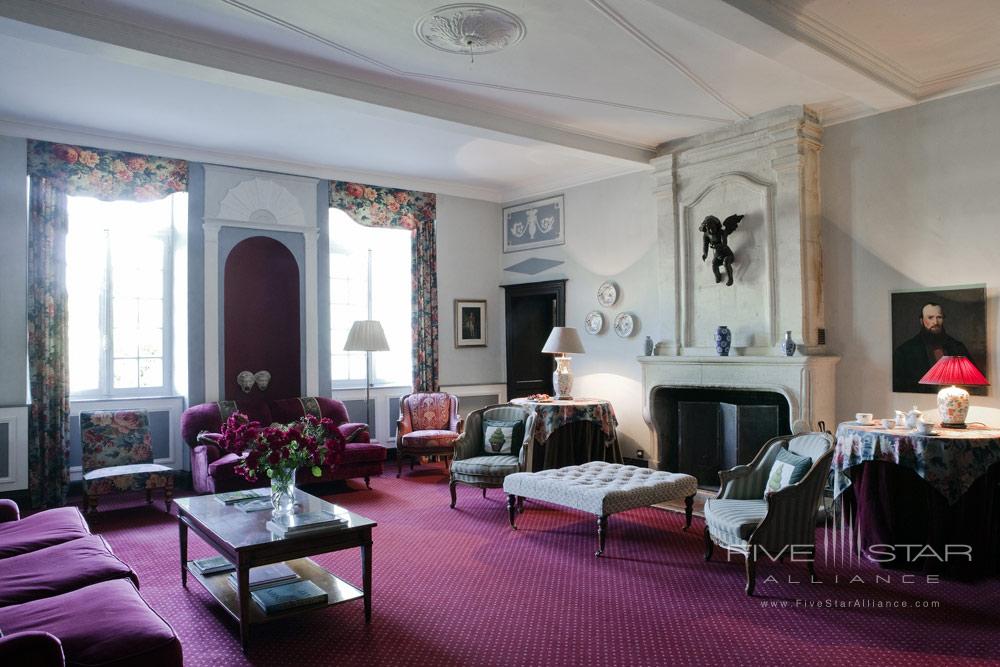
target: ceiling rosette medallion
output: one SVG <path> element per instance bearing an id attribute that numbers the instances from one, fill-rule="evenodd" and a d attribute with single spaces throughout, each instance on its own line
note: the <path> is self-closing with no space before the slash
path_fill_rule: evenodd
<path id="1" fill-rule="evenodd" d="M 462 3 L 442 6 L 427 13 L 418 20 L 414 28 L 416 36 L 427 45 L 446 52 L 471 56 L 497 52 L 520 42 L 526 34 L 526 27 L 522 20 L 511 12 L 494 6 L 477 3 Z"/>

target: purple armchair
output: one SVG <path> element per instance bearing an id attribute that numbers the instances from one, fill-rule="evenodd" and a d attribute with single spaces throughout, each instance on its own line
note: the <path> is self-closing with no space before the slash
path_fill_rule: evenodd
<path id="1" fill-rule="evenodd" d="M 401 477 L 403 456 L 408 456 L 411 461 L 410 466 L 412 471 L 414 460 L 422 456 L 438 455 L 442 457 L 447 473 L 447 458 L 453 455 L 454 443 L 462 432 L 464 421 L 458 414 L 458 397 L 447 393 L 436 392 L 432 393 L 416 393 L 404 395 L 400 402 L 400 414 L 397 424 L 397 477 Z"/>
<path id="2" fill-rule="evenodd" d="M 260 402 L 228 401 L 196 405 L 185 410 L 181 419 L 181 434 L 184 441 L 191 449 L 192 481 L 196 492 L 210 494 L 249 488 L 261 482 L 252 483 L 235 473 L 234 468 L 240 458 L 238 454 L 224 452 L 215 442 L 224 422 L 234 412 L 243 412 L 251 419 L 264 424 L 292 422 L 307 414 L 332 419 L 347 442 L 339 463 L 324 470 L 321 478 L 305 472 L 296 476 L 300 485 L 318 482 L 362 477 L 370 489 L 370 477 L 380 475 L 386 455 L 385 447 L 370 441 L 367 424 L 350 422 L 346 408 L 340 400 L 322 397 L 301 397 Z"/>

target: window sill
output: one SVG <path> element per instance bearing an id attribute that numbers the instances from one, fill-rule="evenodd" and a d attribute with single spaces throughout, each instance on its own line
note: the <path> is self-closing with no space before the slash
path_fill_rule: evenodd
<path id="1" fill-rule="evenodd" d="M 179 395 L 139 395 L 137 396 L 92 397 L 69 397 L 69 402 L 74 404 L 93 403 L 126 402 L 161 400 L 184 400 L 186 397 Z"/>

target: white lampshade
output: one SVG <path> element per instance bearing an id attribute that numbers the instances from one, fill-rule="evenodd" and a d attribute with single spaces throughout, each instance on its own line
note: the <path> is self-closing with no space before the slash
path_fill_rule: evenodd
<path id="1" fill-rule="evenodd" d="M 584 347 L 576 329 L 572 327 L 553 327 L 553 328 L 541 351 L 544 353 L 565 354 L 581 354 L 585 353 Z"/>
<path id="2" fill-rule="evenodd" d="M 389 347 L 380 322 L 373 320 L 360 320 L 354 322 L 350 331 L 343 349 L 347 351 L 388 351 Z"/>

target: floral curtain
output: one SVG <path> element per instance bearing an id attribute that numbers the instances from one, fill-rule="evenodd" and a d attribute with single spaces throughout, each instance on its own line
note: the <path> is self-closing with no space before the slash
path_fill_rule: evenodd
<path id="1" fill-rule="evenodd" d="M 436 194 L 410 191 L 337 181 L 332 181 L 330 189 L 330 205 L 349 213 L 360 225 L 409 229 L 412 235 L 412 295 L 413 391 L 436 391 L 438 387 L 438 317 L 435 228 L 436 208 Z"/>
<path id="2" fill-rule="evenodd" d="M 29 423 L 29 490 L 32 507 L 64 505 L 69 481 L 69 417 L 68 334 L 65 244 L 68 228 L 67 195 L 86 195 L 105 200 L 125 199 L 143 201 L 153 200 L 187 189 L 187 163 L 183 161 L 30 140 L 27 144 L 27 158 L 30 187 L 28 259 L 28 340 L 30 385 L 32 402 Z"/>

